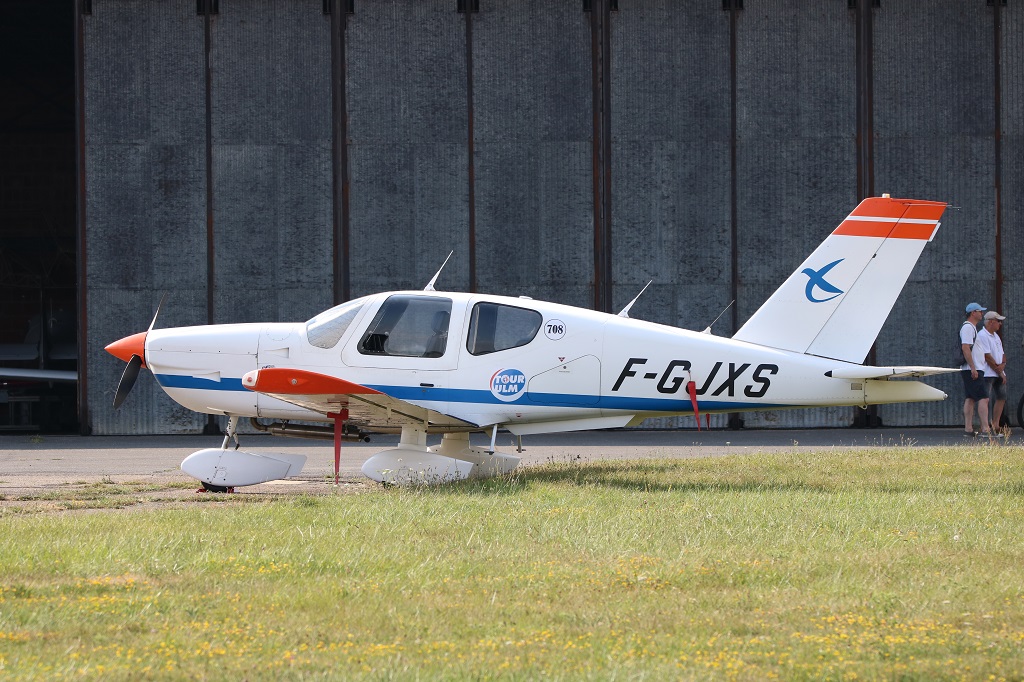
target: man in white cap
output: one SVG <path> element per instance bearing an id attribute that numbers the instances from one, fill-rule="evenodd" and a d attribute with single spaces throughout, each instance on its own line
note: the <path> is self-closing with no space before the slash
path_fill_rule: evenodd
<path id="1" fill-rule="evenodd" d="M 992 415 L 992 432 L 996 433 L 999 429 L 1000 421 L 1005 403 L 1007 382 L 1005 370 L 1005 355 L 1001 338 L 997 332 L 1001 329 L 1003 322 L 1006 318 L 995 311 L 987 311 L 984 315 L 984 327 L 979 331 L 974 353 L 976 359 L 979 347 L 982 353 L 984 378 L 989 385 L 990 404 Z M 996 436 L 1002 436 L 1001 432 Z"/>
<path id="2" fill-rule="evenodd" d="M 983 375 L 983 355 L 976 361 L 974 353 L 978 333 L 977 327 L 987 309 L 975 302 L 966 305 L 966 318 L 960 329 L 961 354 L 964 360 L 960 367 L 965 393 L 965 400 L 963 410 L 965 421 L 964 430 L 965 436 L 972 437 L 978 435 L 973 429 L 973 415 L 976 404 L 982 432 L 986 436 L 990 435 L 990 427 L 988 409 L 988 386 Z"/>

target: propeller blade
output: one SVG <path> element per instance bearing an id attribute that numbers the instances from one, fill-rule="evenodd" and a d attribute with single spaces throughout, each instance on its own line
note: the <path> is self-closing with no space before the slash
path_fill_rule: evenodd
<path id="1" fill-rule="evenodd" d="M 164 303 L 167 297 L 166 291 L 162 296 L 148 330 L 146 331 L 152 331 L 155 325 L 157 318 Z"/>
<path id="2" fill-rule="evenodd" d="M 113 403 L 113 407 L 116 409 L 122 405 L 135 384 L 142 365 L 142 357 L 133 354 L 126 366 L 116 391 Z"/>

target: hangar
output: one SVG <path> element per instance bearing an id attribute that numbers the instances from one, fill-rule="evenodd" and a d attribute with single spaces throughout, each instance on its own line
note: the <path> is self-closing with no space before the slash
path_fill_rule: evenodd
<path id="1" fill-rule="evenodd" d="M 0 230 L 1 364 L 77 369 L 77 384 L 6 384 L 0 391 L 0 428 L 57 428 L 104 434 L 197 432 L 217 425 L 168 401 L 152 382 L 141 381 L 128 404 L 115 413 L 110 404 L 122 365 L 101 350 L 112 340 L 145 328 L 166 291 L 159 326 L 305 319 L 338 302 L 383 289 L 421 288 L 453 249 L 439 288 L 525 295 L 615 312 L 652 281 L 632 316 L 700 330 L 730 306 L 713 331 L 730 335 L 862 197 L 885 193 L 951 202 L 940 233 L 926 250 L 868 359 L 879 364 L 946 364 L 964 304 L 975 299 L 1009 316 L 1004 343 L 1011 356 L 1019 349 L 1024 283 L 1019 257 L 1024 245 L 1024 6 L 1004 0 L 115 0 L 3 0 Z M 842 408 L 743 415 L 746 426 L 952 425 L 961 420 L 958 378 L 931 381 L 952 396 L 944 402 L 885 406 L 870 412 Z M 1011 389 L 1024 385 L 1024 365 L 1011 363 Z M 649 426 L 687 426 L 683 418 Z"/>

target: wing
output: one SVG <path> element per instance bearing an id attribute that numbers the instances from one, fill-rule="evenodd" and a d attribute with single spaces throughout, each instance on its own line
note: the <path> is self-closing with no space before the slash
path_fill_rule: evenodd
<path id="1" fill-rule="evenodd" d="M 938 374 L 960 372 L 957 368 L 950 369 L 946 368 L 922 366 L 897 366 L 883 367 L 861 366 L 850 366 L 824 372 L 826 376 L 843 379 L 888 379 L 910 377 L 919 377 Z"/>
<path id="2" fill-rule="evenodd" d="M 248 372 L 242 378 L 242 385 L 249 389 L 312 411 L 328 415 L 348 409 L 350 421 L 372 430 L 391 430 L 406 425 L 423 425 L 430 431 L 453 431 L 478 429 L 478 425 L 388 395 L 375 389 L 332 376 L 298 369 L 282 368 L 266 368 Z"/>
<path id="3" fill-rule="evenodd" d="M 0 368 L 0 378 L 4 378 L 47 381 L 74 382 L 78 382 L 78 375 L 77 371 L 69 370 L 54 370 L 32 369 L 6 368 Z"/>

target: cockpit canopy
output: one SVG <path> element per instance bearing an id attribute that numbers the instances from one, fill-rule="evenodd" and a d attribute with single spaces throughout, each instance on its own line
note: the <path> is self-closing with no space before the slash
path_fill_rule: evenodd
<path id="1" fill-rule="evenodd" d="M 360 336 L 357 348 L 359 354 L 430 358 L 443 356 L 447 349 L 453 302 L 450 298 L 435 295 L 393 294 L 386 299 Z M 478 356 L 524 346 L 535 338 L 544 319 L 538 311 L 497 302 L 483 301 L 475 304 L 471 311 L 466 347 L 470 354 Z M 333 307 L 306 322 L 307 337 L 311 345 L 325 349 L 334 348 L 371 297 L 364 297 Z"/>

